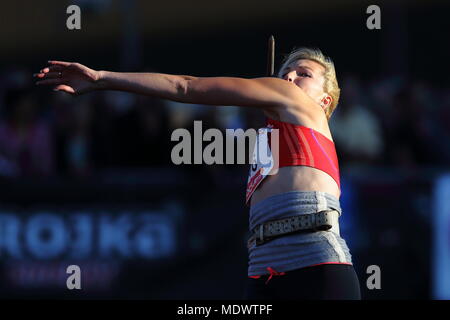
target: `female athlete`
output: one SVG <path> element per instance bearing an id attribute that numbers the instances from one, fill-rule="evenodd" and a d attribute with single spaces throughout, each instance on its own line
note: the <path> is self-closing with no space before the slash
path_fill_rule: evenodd
<path id="1" fill-rule="evenodd" d="M 187 103 L 217 106 L 235 106 L 259 108 L 267 118 L 267 130 L 278 129 L 279 151 L 277 162 L 278 170 L 276 174 L 262 174 L 260 170 L 250 170 L 248 181 L 246 201 L 250 205 L 249 224 L 252 235 L 248 243 L 249 260 L 246 299 L 360 299 L 360 289 L 358 279 L 353 267 L 349 250 L 339 231 L 339 217 L 342 213 L 340 205 L 340 182 L 338 160 L 328 122 L 338 103 L 340 91 L 338 85 L 333 62 L 318 49 L 300 48 L 290 53 L 284 61 L 276 77 L 264 77 L 248 79 L 233 77 L 201 77 L 155 73 L 123 73 L 94 70 L 78 63 L 59 61 L 49 61 L 49 65 L 34 75 L 38 80 L 36 84 L 53 86 L 55 90 L 77 95 L 96 90 L 119 90 Z"/>

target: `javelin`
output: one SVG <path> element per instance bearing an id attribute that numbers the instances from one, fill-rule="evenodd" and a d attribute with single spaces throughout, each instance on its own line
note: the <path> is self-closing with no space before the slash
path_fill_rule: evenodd
<path id="1" fill-rule="evenodd" d="M 273 35 L 271 35 L 268 42 L 268 48 L 267 67 L 267 73 L 268 77 L 273 77 L 274 75 L 274 65 L 275 45 L 275 41 Z"/>

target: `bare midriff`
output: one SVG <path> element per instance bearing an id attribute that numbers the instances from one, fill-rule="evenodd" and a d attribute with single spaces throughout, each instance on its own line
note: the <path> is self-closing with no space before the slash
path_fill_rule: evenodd
<path id="1" fill-rule="evenodd" d="M 335 180 L 325 172 L 315 168 L 304 166 L 291 166 L 287 167 L 278 168 L 278 174 L 267 176 L 261 184 L 253 194 L 251 201 L 251 206 L 268 197 L 278 194 L 291 191 L 319 191 L 328 193 L 334 196 L 338 199 L 340 198 L 340 190 Z"/>

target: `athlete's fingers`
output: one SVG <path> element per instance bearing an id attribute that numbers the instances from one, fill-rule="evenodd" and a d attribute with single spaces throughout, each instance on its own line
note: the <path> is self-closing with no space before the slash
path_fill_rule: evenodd
<path id="1" fill-rule="evenodd" d="M 71 64 L 71 62 L 59 61 L 51 60 L 47 62 L 52 65 L 57 65 L 67 67 Z"/>
<path id="2" fill-rule="evenodd" d="M 46 73 L 42 73 L 34 74 L 34 77 L 40 78 L 51 79 L 57 78 L 61 78 L 62 75 L 61 72 L 50 72 Z"/>
<path id="3" fill-rule="evenodd" d="M 57 85 L 61 84 L 61 79 L 59 78 L 57 79 L 49 79 L 38 81 L 37 80 L 36 85 Z"/>
<path id="4" fill-rule="evenodd" d="M 56 72 L 64 70 L 64 69 L 65 68 L 60 66 L 56 65 L 54 66 L 46 67 L 41 70 L 40 69 L 40 73 Z"/>
<path id="5" fill-rule="evenodd" d="M 53 88 L 54 91 L 63 91 L 69 93 L 75 93 L 74 89 L 72 87 L 65 85 L 61 85 L 63 84 L 59 85 Z"/>

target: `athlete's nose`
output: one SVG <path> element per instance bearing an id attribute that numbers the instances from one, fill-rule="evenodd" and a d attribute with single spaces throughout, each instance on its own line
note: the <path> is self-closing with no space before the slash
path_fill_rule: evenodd
<path id="1" fill-rule="evenodd" d="M 292 73 L 293 72 L 287 74 L 287 79 L 289 82 L 293 82 L 294 80 Z"/>

